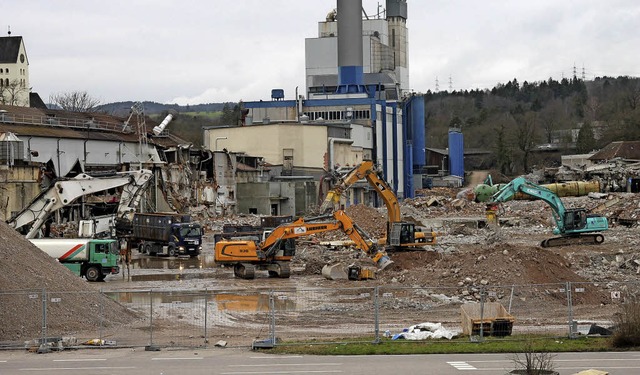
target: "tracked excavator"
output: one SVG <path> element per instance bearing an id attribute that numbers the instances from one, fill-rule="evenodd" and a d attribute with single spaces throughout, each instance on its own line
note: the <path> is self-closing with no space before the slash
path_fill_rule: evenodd
<path id="1" fill-rule="evenodd" d="M 546 239 L 541 242 L 541 247 L 552 247 L 576 244 L 601 244 L 604 240 L 604 236 L 600 232 L 608 230 L 608 221 L 606 217 L 593 214 L 588 214 L 585 208 L 577 208 L 567 209 L 560 198 L 550 190 L 546 188 L 527 181 L 524 177 L 517 177 L 495 193 L 487 204 L 487 214 L 496 212 L 500 203 L 513 199 L 516 193 L 520 192 L 543 201 L 551 207 L 556 226 L 552 232 L 559 237 Z"/>
<path id="2" fill-rule="evenodd" d="M 378 248 L 376 243 L 342 211 L 338 210 L 328 215 L 324 215 L 312 218 L 300 218 L 293 222 L 279 225 L 262 240 L 255 238 L 219 240 L 215 245 L 214 259 L 217 264 L 234 266 L 234 276 L 245 279 L 254 279 L 256 270 L 268 270 L 269 277 L 290 278 L 290 262 L 295 254 L 295 249 L 281 245 L 289 239 L 307 236 L 324 232 L 340 230 L 350 237 L 357 247 L 366 253 L 376 264 L 379 270 L 383 270 L 393 263 L 386 253 Z"/>
<path id="3" fill-rule="evenodd" d="M 34 239 L 48 216 L 57 210 L 69 205 L 81 197 L 114 188 L 122 188 L 118 210 L 116 217 L 121 218 L 131 219 L 136 210 L 146 186 L 152 175 L 150 170 L 142 169 L 125 172 L 115 172 L 110 175 L 95 177 L 84 173 L 72 178 L 60 178 L 53 182 L 51 186 L 33 199 L 31 203 L 7 221 L 8 225 L 18 230 L 24 232 L 27 239 Z"/>
<path id="4" fill-rule="evenodd" d="M 319 210 L 324 213 L 331 212 L 339 204 L 341 196 L 354 184 L 358 181 L 364 179 L 372 186 L 383 201 L 387 209 L 387 225 L 386 236 L 379 239 L 378 245 L 382 246 L 386 246 L 387 250 L 394 251 L 414 250 L 429 245 L 436 245 L 436 232 L 423 232 L 417 229 L 414 223 L 402 221 L 400 208 L 398 200 L 392 189 L 382 176 L 380 171 L 376 168 L 373 162 L 365 160 L 339 179 L 339 181 L 328 193 Z"/>

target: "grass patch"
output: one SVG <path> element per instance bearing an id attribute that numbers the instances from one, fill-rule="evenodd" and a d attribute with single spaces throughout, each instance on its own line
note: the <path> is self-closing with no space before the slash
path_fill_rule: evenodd
<path id="1" fill-rule="evenodd" d="M 558 352 L 591 352 L 612 350 L 610 338 L 600 337 L 581 337 L 574 339 L 563 338 L 539 337 L 528 335 L 519 336 L 515 335 L 508 338 L 486 338 L 482 343 L 470 342 L 468 337 L 445 340 L 412 341 L 383 339 L 380 343 L 366 342 L 339 342 L 331 344 L 310 342 L 281 342 L 274 348 L 268 349 L 269 353 L 282 354 L 337 355 L 384 355 L 417 354 L 443 354 L 466 353 L 515 353 L 523 351 L 523 343 L 527 340 L 531 340 L 531 348 L 535 351 Z"/>

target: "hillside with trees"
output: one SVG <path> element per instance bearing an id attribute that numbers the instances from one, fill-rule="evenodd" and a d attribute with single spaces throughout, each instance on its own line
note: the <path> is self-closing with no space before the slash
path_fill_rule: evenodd
<path id="1" fill-rule="evenodd" d="M 629 77 L 602 77 L 588 82 L 575 77 L 570 79 L 564 78 L 559 81 L 550 78 L 545 81 L 520 83 L 515 78 L 505 84 L 499 84 L 491 90 L 480 90 L 425 93 L 426 138 L 427 148 L 446 148 L 448 128 L 460 128 L 464 136 L 465 149 L 478 149 L 491 151 L 493 157 L 482 167 L 499 169 L 504 174 L 527 172 L 536 164 L 545 162 L 535 150 L 548 146 L 565 153 L 585 153 L 602 147 L 612 141 L 640 140 L 640 79 Z"/>

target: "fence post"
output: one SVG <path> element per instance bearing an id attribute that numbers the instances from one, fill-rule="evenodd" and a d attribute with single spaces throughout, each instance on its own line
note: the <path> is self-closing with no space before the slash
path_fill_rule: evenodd
<path id="1" fill-rule="evenodd" d="M 46 288 L 43 288 L 42 293 L 42 314 L 43 312 L 42 321 L 42 336 L 40 345 L 37 351 L 39 353 L 46 353 L 50 352 L 50 348 L 47 344 L 47 295 Z"/>
<path id="2" fill-rule="evenodd" d="M 380 343 L 381 339 L 380 340 L 379 329 L 379 286 L 374 287 L 374 328 L 375 334 L 374 343 Z"/>
<path id="3" fill-rule="evenodd" d="M 102 346 L 103 340 L 103 329 L 105 324 L 104 309 L 104 300 L 106 299 L 102 288 L 101 288 L 99 294 L 100 292 L 100 297 L 104 297 L 100 299 L 100 318 L 99 335 L 99 339 Z"/>
<path id="4" fill-rule="evenodd" d="M 150 324 L 150 341 L 149 345 L 145 347 L 145 351 L 160 351 L 159 347 L 153 344 L 153 299 L 152 290 L 149 290 L 150 315 L 150 320 L 149 318 Z"/>
<path id="5" fill-rule="evenodd" d="M 480 310 L 480 321 L 481 319 L 480 328 L 480 336 L 479 341 L 483 343 L 484 335 L 484 314 L 485 294 L 485 286 L 481 287 L 480 296 L 480 305 L 481 303 Z"/>
<path id="6" fill-rule="evenodd" d="M 271 343 L 275 348 L 276 344 L 276 336 L 275 329 L 276 331 L 275 306 L 275 300 L 273 290 L 269 290 L 269 308 L 271 316 L 270 323 L 270 335 Z"/>
<path id="7" fill-rule="evenodd" d="M 572 287 L 572 283 L 570 282 L 566 282 L 567 303 L 568 309 L 568 318 L 569 334 L 568 336 L 570 339 L 575 337 L 572 327 L 573 325 L 573 319 L 572 298 L 572 293 L 571 291 Z"/>
<path id="8" fill-rule="evenodd" d="M 204 295 L 204 306 L 205 310 L 204 319 L 204 343 L 206 344 L 209 342 L 207 334 L 208 328 L 208 297 L 207 288 L 205 288 Z"/>

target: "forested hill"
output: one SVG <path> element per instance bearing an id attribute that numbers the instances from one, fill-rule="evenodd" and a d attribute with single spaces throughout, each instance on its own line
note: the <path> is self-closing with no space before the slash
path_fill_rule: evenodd
<path id="1" fill-rule="evenodd" d="M 491 90 L 480 90 L 426 93 L 425 100 L 427 148 L 447 148 L 447 133 L 450 127 L 462 129 L 465 149 L 481 149 L 491 151 L 495 158 L 492 166 L 506 173 L 531 169 L 531 153 L 542 145 L 551 145 L 555 148 L 573 153 L 583 153 L 602 147 L 612 141 L 640 140 L 640 78 L 626 77 L 599 77 L 591 81 L 584 81 L 576 77 L 536 82 L 519 82 L 516 78 L 504 84 L 499 84 Z"/>
<path id="2" fill-rule="evenodd" d="M 180 113 L 185 112 L 218 112 L 223 110 L 225 103 L 213 103 L 190 105 L 183 106 L 176 104 L 165 104 L 148 101 L 142 102 L 145 113 L 149 115 L 157 114 L 161 114 L 170 110 L 174 110 Z M 134 104 L 133 100 L 132 101 L 116 102 L 101 105 L 97 107 L 99 111 L 115 115 L 127 115 Z M 237 103 L 228 103 L 232 106 Z"/>

